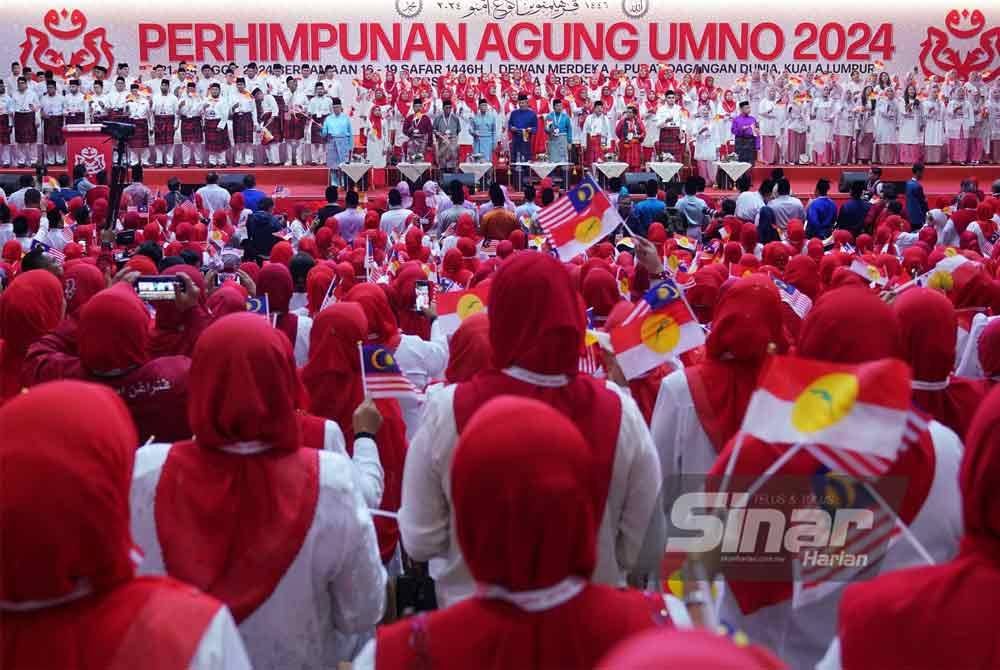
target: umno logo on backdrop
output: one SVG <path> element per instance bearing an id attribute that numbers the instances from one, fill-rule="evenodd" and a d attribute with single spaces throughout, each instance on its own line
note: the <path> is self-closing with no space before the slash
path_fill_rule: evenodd
<path id="1" fill-rule="evenodd" d="M 920 66 L 926 76 L 943 76 L 953 71 L 962 79 L 966 79 L 974 72 L 980 73 L 986 82 L 1000 76 L 1000 26 L 987 29 L 985 15 L 979 10 L 962 10 L 952 9 L 945 17 L 945 31 L 938 27 L 928 27 L 926 39 L 921 43 Z"/>
<path id="2" fill-rule="evenodd" d="M 105 27 L 100 27 L 87 30 L 88 22 L 83 12 L 77 9 L 70 11 L 64 8 L 60 10 L 51 9 L 45 13 L 42 23 L 44 31 L 32 26 L 25 28 L 25 41 L 20 44 L 21 49 L 20 60 L 22 64 L 62 74 L 67 67 L 72 67 L 81 73 L 89 72 L 98 65 L 110 68 L 114 64 L 113 46 L 108 40 Z"/>

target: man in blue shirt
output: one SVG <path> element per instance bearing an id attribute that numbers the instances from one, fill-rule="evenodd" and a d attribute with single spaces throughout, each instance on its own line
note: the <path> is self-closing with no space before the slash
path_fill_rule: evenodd
<path id="1" fill-rule="evenodd" d="M 920 182 L 922 178 L 925 166 L 921 163 L 917 163 L 912 166 L 913 177 L 906 183 L 906 209 L 908 218 L 912 228 L 915 231 L 922 227 L 926 220 L 927 213 L 929 209 L 928 204 L 922 186 Z"/>
<path id="2" fill-rule="evenodd" d="M 658 198 L 658 185 L 656 180 L 651 179 L 646 182 L 645 187 L 646 198 L 633 205 L 632 209 L 636 222 L 636 228 L 635 233 L 642 236 L 646 236 L 649 226 L 655 221 L 657 216 L 665 211 L 665 203 Z"/>
<path id="3" fill-rule="evenodd" d="M 684 186 L 684 197 L 677 199 L 676 208 L 682 216 L 686 230 L 685 235 L 693 240 L 700 241 L 702 229 L 706 226 L 710 218 L 715 215 L 715 211 L 708 207 L 707 203 L 697 196 L 699 188 L 703 182 L 697 177 L 689 177 Z"/>
<path id="4" fill-rule="evenodd" d="M 806 236 L 825 239 L 831 235 L 837 216 L 837 206 L 827 195 L 830 187 L 830 182 L 825 179 L 821 179 L 817 182 L 814 199 L 809 204 L 806 214 Z"/>
<path id="5" fill-rule="evenodd" d="M 244 206 L 252 212 L 257 211 L 261 202 L 265 197 L 265 192 L 256 189 L 256 181 L 254 175 L 246 175 L 243 180 L 243 187 Z"/>
<path id="6" fill-rule="evenodd" d="M 343 177 L 339 168 L 340 164 L 349 161 L 352 144 L 352 130 L 349 117 L 343 113 L 341 98 L 332 98 L 332 113 L 326 117 L 322 126 L 321 133 L 327 144 L 326 166 L 337 176 L 331 175 L 331 183 L 342 183 Z"/>
<path id="7" fill-rule="evenodd" d="M 481 155 L 483 159 L 491 163 L 495 147 L 498 143 L 497 130 L 497 114 L 490 108 L 487 99 L 480 99 L 478 105 L 478 113 L 472 117 L 470 132 L 473 137 L 473 153 Z"/>
<path id="8" fill-rule="evenodd" d="M 851 183 L 851 190 L 850 199 L 840 207 L 836 227 L 851 232 L 855 239 L 864 232 L 864 222 L 871 204 L 862 197 L 865 193 L 866 185 L 864 181 L 856 181 Z"/>
<path id="9" fill-rule="evenodd" d="M 518 97 L 518 108 L 511 112 L 508 123 L 511 139 L 511 159 L 512 163 L 528 162 L 533 159 L 532 143 L 534 134 L 537 130 L 538 121 L 536 113 L 529 107 L 528 96 L 522 93 Z"/>

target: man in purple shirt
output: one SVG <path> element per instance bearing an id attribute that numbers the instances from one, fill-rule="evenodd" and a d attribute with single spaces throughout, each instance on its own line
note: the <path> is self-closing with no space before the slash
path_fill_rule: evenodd
<path id="1" fill-rule="evenodd" d="M 358 193 L 352 190 L 347 192 L 345 199 L 345 210 L 333 216 L 338 223 L 340 236 L 350 244 L 359 231 L 363 228 L 364 220 L 364 210 L 358 207 L 359 202 Z"/>
<path id="2" fill-rule="evenodd" d="M 739 104 L 740 115 L 733 119 L 731 129 L 734 139 L 734 145 L 739 161 L 754 164 L 756 160 L 759 138 L 759 129 L 757 120 L 750 115 L 750 104 L 747 100 Z"/>

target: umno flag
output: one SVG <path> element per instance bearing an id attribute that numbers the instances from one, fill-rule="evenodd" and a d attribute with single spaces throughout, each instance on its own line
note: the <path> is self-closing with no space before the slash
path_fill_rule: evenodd
<path id="1" fill-rule="evenodd" d="M 489 295 L 489 288 L 477 287 L 469 290 L 442 293 L 437 296 L 437 310 L 439 327 L 444 335 L 449 336 L 455 332 L 467 317 L 480 312 L 485 312 Z"/>
<path id="2" fill-rule="evenodd" d="M 859 365 L 843 365 L 792 357 L 772 356 L 762 371 L 758 387 L 751 398 L 741 430 L 766 442 L 818 444 L 894 460 L 900 447 L 910 411 L 910 373 L 907 365 L 896 359 L 885 359 Z"/>

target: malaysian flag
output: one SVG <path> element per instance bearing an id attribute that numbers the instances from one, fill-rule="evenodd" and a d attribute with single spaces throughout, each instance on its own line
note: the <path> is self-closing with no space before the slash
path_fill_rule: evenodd
<path id="1" fill-rule="evenodd" d="M 983 235 L 983 242 L 981 246 L 981 253 L 987 258 L 992 257 L 995 245 L 1000 241 L 1000 227 L 990 235 Z"/>
<path id="2" fill-rule="evenodd" d="M 789 305 L 794 312 L 801 318 L 805 318 L 812 306 L 812 300 L 806 295 L 791 285 L 773 276 L 772 280 L 779 290 L 779 294 L 782 301 Z"/>
<path id="3" fill-rule="evenodd" d="M 60 250 L 44 242 L 37 240 L 32 240 L 31 246 L 31 250 L 39 249 L 51 258 L 58 264 L 63 264 L 66 259 L 65 254 Z"/>
<path id="4" fill-rule="evenodd" d="M 359 343 L 359 353 L 362 364 L 362 378 L 366 397 L 377 398 L 421 398 L 421 393 L 402 372 L 389 349 L 381 345 L 367 345 Z"/>
<path id="5" fill-rule="evenodd" d="M 578 185 L 568 190 L 562 198 L 541 210 L 538 215 L 538 222 L 552 245 L 558 252 L 560 259 L 565 262 L 582 253 L 612 233 L 623 221 L 605 193 L 592 177 L 587 174 Z"/>
<path id="6" fill-rule="evenodd" d="M 377 283 L 387 283 L 388 280 L 385 273 L 374 258 L 370 236 L 366 240 L 366 251 L 364 264 L 366 272 L 366 278 L 368 282 Z"/>

